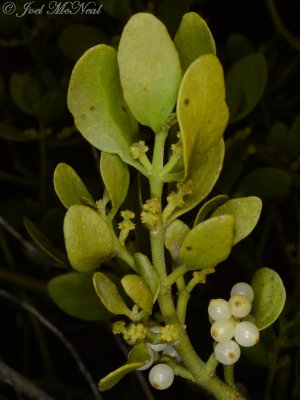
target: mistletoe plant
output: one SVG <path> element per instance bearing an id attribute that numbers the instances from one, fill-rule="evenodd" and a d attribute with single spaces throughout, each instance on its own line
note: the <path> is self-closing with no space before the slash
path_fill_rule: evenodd
<path id="1" fill-rule="evenodd" d="M 53 176 L 56 193 L 67 210 L 64 221 L 64 239 L 69 262 L 74 271 L 55 278 L 49 284 L 49 292 L 54 301 L 69 314 L 88 320 L 114 318 L 113 333 L 122 335 L 130 348 L 127 363 L 100 380 L 99 387 L 101 391 L 108 390 L 130 371 L 150 369 L 149 380 L 155 388 L 164 389 L 170 386 L 175 375 L 196 383 L 219 399 L 226 400 L 244 398 L 234 385 L 233 366 L 240 354 L 240 346 L 252 346 L 259 340 L 259 331 L 273 323 L 282 310 L 285 300 L 285 291 L 279 276 L 271 269 L 263 268 L 256 271 L 251 284 L 239 283 L 233 287 L 230 300 L 214 299 L 207 305 L 212 324 L 211 356 L 205 362 L 196 352 L 189 339 L 186 312 L 190 295 L 196 285 L 205 283 L 207 275 L 215 272 L 215 267 L 229 256 L 232 247 L 247 236 L 255 227 L 261 211 L 261 201 L 258 197 L 230 198 L 225 195 L 219 195 L 204 202 L 219 177 L 224 157 L 223 133 L 230 115 L 225 101 L 224 77 L 221 65 L 217 57 L 214 40 L 204 20 L 194 13 L 184 15 L 173 42 L 162 22 L 149 13 L 139 13 L 132 16 L 123 31 L 117 51 L 109 46 L 101 44 L 89 49 L 75 65 L 69 85 L 68 104 L 79 132 L 96 148 L 101 151 L 100 170 L 105 189 L 102 199 L 95 201 L 75 171 L 64 163 L 58 165 Z M 183 222 L 179 217 L 202 203 L 192 228 Z M 127 196 L 130 183 L 129 168 L 138 172 L 135 181 L 136 202 Z M 215 373 L 218 363 L 224 364 L 224 381 Z M 148 232 L 149 246 L 142 241 L 143 229 Z M 127 206 L 118 213 L 124 202 Z M 148 189 L 144 190 L 144 181 L 148 184 Z"/>

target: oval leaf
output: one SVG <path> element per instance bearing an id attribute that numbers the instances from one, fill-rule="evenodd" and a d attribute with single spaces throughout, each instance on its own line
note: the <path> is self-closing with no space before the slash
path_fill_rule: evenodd
<path id="1" fill-rule="evenodd" d="M 200 57 L 191 64 L 187 70 L 183 78 L 179 93 L 177 108 L 178 120 L 182 136 L 183 144 L 183 154 L 185 173 L 186 177 L 195 161 L 198 165 L 204 162 L 208 150 L 217 145 L 220 141 L 228 121 L 228 110 L 225 101 L 225 87 L 222 67 L 217 57 L 211 54 L 207 54 Z"/>
<path id="2" fill-rule="evenodd" d="M 224 260 L 229 256 L 231 250 L 233 239 L 234 218 L 228 214 L 223 216 L 215 217 L 205 221 L 197 225 L 188 233 L 183 242 L 180 254 L 181 261 L 186 264 L 188 270 L 197 270 L 214 266 Z"/>
<path id="3" fill-rule="evenodd" d="M 153 304 L 155 302 L 159 293 L 160 287 L 160 278 L 157 272 L 149 260 L 148 257 L 141 253 L 134 253 L 134 259 L 137 270 L 137 271 L 147 284 L 151 290 L 153 300 Z"/>
<path id="4" fill-rule="evenodd" d="M 113 218 L 124 201 L 127 195 L 129 184 L 130 178 L 127 164 L 126 164 L 120 159 L 118 155 L 102 152 L 101 154 L 100 165 L 101 175 L 104 183 L 109 195 L 112 204 L 112 208 L 110 213 Z"/>
<path id="5" fill-rule="evenodd" d="M 68 314 L 74 317 L 89 321 L 94 321 L 103 320 L 111 317 L 111 315 L 100 301 L 93 286 L 92 274 L 90 273 L 85 274 L 74 272 L 59 276 L 51 280 L 48 284 L 48 292 L 53 301 L 63 310 Z"/>
<path id="6" fill-rule="evenodd" d="M 278 318 L 282 311 L 285 304 L 286 296 L 286 292 L 282 281 L 278 273 L 271 269 L 267 268 L 259 268 L 254 275 L 251 282 L 251 285 L 254 291 L 254 298 L 251 312 L 254 316 L 256 320 L 256 324 L 259 330 L 265 329 L 273 323 Z"/>
<path id="7" fill-rule="evenodd" d="M 112 47 L 105 45 L 99 45 L 90 49 L 79 59 L 74 68 L 71 76 L 68 93 L 68 106 L 75 120 L 75 124 L 83 136 L 94 146 L 98 149 L 111 153 L 116 153 L 126 162 L 132 165 L 136 164 L 130 153 L 130 146 L 136 141 L 138 128 L 137 123 L 131 114 L 127 106 L 123 97 L 119 76 L 116 51 Z"/>
<path id="8" fill-rule="evenodd" d="M 234 218 L 234 232 L 233 245 L 237 244 L 240 241 L 249 235 L 257 224 L 260 214 L 261 214 L 262 204 L 261 200 L 257 197 L 251 196 L 253 197 L 239 198 L 233 199 L 228 201 L 224 204 L 219 207 L 213 212 L 212 216 L 228 215 L 232 215 Z"/>
<path id="9" fill-rule="evenodd" d="M 60 264 L 65 265 L 69 265 L 68 260 L 64 253 L 57 249 L 54 245 L 43 232 L 41 232 L 39 228 L 31 221 L 27 218 L 25 216 L 23 220 L 26 229 L 31 237 L 34 241 L 40 248 L 42 250 L 49 256 L 59 263 Z"/>
<path id="10" fill-rule="evenodd" d="M 230 123 L 236 122 L 248 115 L 255 107 L 261 98 L 265 89 L 267 78 L 267 65 L 263 56 L 259 53 L 253 53 L 236 62 L 229 70 L 226 77 L 226 98 L 230 111 Z"/>
<path id="11" fill-rule="evenodd" d="M 54 172 L 54 187 L 57 195 L 65 207 L 68 208 L 73 205 L 78 205 L 82 204 L 82 200 L 84 199 L 90 203 L 95 205 L 94 201 L 83 182 L 73 168 L 68 165 L 64 163 L 59 163 L 56 168 Z"/>
<path id="12" fill-rule="evenodd" d="M 165 245 L 166 247 L 169 251 L 171 255 L 173 260 L 176 264 L 180 263 L 180 250 L 183 242 L 186 236 L 190 230 L 189 228 L 183 221 L 176 219 L 167 227 L 165 235 Z"/>
<path id="13" fill-rule="evenodd" d="M 183 73 L 188 68 L 190 64 L 200 56 L 206 54 L 216 54 L 216 49 L 213 37 L 204 19 L 202 19 L 196 12 L 190 12 L 183 15 L 179 28 L 174 38 L 174 43 L 178 52 Z"/>
<path id="14" fill-rule="evenodd" d="M 153 300 L 151 292 L 149 287 L 141 277 L 137 275 L 133 274 L 129 274 L 124 276 L 121 280 L 122 285 L 126 293 L 139 307 L 143 309 L 149 313 L 151 313 Z"/>
<path id="15" fill-rule="evenodd" d="M 34 106 L 39 100 L 41 96 L 41 87 L 38 81 L 28 74 L 12 73 L 10 81 L 10 88 L 11 96 L 13 100 L 20 110 L 30 115 L 34 115 Z"/>
<path id="16" fill-rule="evenodd" d="M 150 127 L 156 132 L 161 124 L 165 122 L 172 111 L 176 101 L 181 78 L 181 69 L 178 55 L 174 45 L 163 23 L 149 13 L 138 13 L 131 17 L 124 29 L 121 37 L 118 52 L 118 60 L 120 71 L 121 82 L 124 92 L 125 99 L 130 109 L 137 120 L 142 124 Z"/>
<path id="17" fill-rule="evenodd" d="M 198 224 L 206 219 L 208 215 L 214 211 L 215 209 L 228 200 L 228 196 L 226 195 L 217 195 L 203 204 L 203 205 L 199 210 L 194 222 L 194 226 L 198 225 Z"/>
<path id="18" fill-rule="evenodd" d="M 276 197 L 282 196 L 286 196 L 289 192 L 292 181 L 289 175 L 280 169 L 271 167 L 262 167 L 254 170 L 244 177 L 238 186 L 236 191 L 243 194 L 248 195 L 255 195 L 263 199 L 270 199 Z"/>
<path id="19" fill-rule="evenodd" d="M 93 282 L 96 292 L 104 306 L 113 314 L 121 314 L 125 315 L 129 317 L 131 313 L 123 299 L 120 295 L 118 291 L 117 287 L 104 273 L 96 272 L 93 277 Z"/>
<path id="20" fill-rule="evenodd" d="M 186 180 L 192 182 L 192 193 L 184 197 L 184 203 L 183 207 L 175 209 L 175 210 L 168 222 L 172 221 L 196 206 L 210 193 L 218 178 L 222 169 L 225 148 L 223 138 L 217 145 L 208 151 L 205 157 L 205 161 L 195 158 L 192 163 L 189 173 Z"/>
<path id="21" fill-rule="evenodd" d="M 113 241 L 111 229 L 99 214 L 89 207 L 81 205 L 75 205 L 70 207 L 65 216 L 64 223 L 64 234 L 67 253 L 72 267 L 80 272 L 89 272 L 99 267 L 101 263 L 112 256 L 113 248 Z"/>

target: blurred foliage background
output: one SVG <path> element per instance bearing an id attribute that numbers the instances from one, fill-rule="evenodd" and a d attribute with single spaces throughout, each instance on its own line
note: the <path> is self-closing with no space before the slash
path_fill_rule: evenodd
<path id="1" fill-rule="evenodd" d="M 214 36 L 226 77 L 227 99 L 231 113 L 230 122 L 225 133 L 226 155 L 223 171 L 212 194 L 243 195 L 259 195 L 264 203 L 261 219 L 253 234 L 234 249 L 231 256 L 208 281 L 205 286 L 197 289 L 191 300 L 188 318 L 188 330 L 195 347 L 205 359 L 212 350 L 206 311 L 209 298 L 227 296 L 232 284 L 240 280 L 249 281 L 257 268 L 265 266 L 275 269 L 283 279 L 289 298 L 280 320 L 271 328 L 267 329 L 258 345 L 244 353 L 236 368 L 236 378 L 249 399 L 266 400 L 300 399 L 300 229 L 300 72 L 300 27 L 296 0 L 251 0 L 245 1 L 225 0 L 105 0 L 96 4 L 103 7 L 99 15 L 80 14 L 66 15 L 27 15 L 20 18 L 0 12 L 0 181 L 1 185 L 0 210 L 0 400 L 27 398 L 14 383 L 14 371 L 19 372 L 18 382 L 25 378 L 56 399 L 170 399 L 189 395 L 190 399 L 208 398 L 198 389 L 179 380 L 167 391 L 153 393 L 142 375 L 131 374 L 112 390 L 97 396 L 87 376 L 81 373 L 84 362 L 95 382 L 125 360 L 126 348 L 111 334 L 109 322 L 86 322 L 68 316 L 51 301 L 47 292 L 47 281 L 65 271 L 59 260 L 46 255 L 64 253 L 62 226 L 64 211 L 54 192 L 52 180 L 53 171 L 58 162 L 66 162 L 76 170 L 96 198 L 100 197 L 102 186 L 98 170 L 99 155 L 76 131 L 66 105 L 66 95 L 71 71 L 76 61 L 85 50 L 99 42 L 117 47 L 122 28 L 132 14 L 139 11 L 152 12 L 166 24 L 171 36 L 175 34 L 183 13 L 195 10 L 206 20 Z M 34 1 L 33 8 L 41 7 L 44 2 Z M 22 12 L 23 2 L 17 2 L 17 11 Z M 9 378 L 7 367 L 14 370 Z M 195 216 L 196 209 L 186 221 Z M 69 342 L 74 346 L 70 353 Z"/>

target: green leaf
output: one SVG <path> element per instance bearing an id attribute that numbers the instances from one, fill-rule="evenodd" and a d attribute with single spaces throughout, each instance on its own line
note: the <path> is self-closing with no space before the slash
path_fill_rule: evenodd
<path id="1" fill-rule="evenodd" d="M 180 23 L 182 16 L 188 11 L 190 7 L 189 0 L 183 0 L 174 2 L 174 0 L 160 0 L 156 5 L 155 11 L 155 15 L 165 24 L 171 37 L 174 37 Z M 172 12 L 169 11 L 172 10 Z"/>
<path id="2" fill-rule="evenodd" d="M 121 82 L 124 92 L 124 96 L 130 109 L 137 120 L 142 124 L 151 127 L 154 132 L 157 132 L 159 126 L 165 122 L 172 111 L 176 102 L 181 78 L 181 69 L 178 54 L 165 26 L 155 17 L 149 13 L 137 13 L 131 17 L 129 21 L 125 27 L 121 36 L 118 53 L 118 60 L 120 71 Z"/>
<path id="3" fill-rule="evenodd" d="M 197 225 L 188 233 L 183 242 L 180 254 L 180 257 L 183 263 L 187 265 L 188 270 L 199 270 L 205 268 L 214 266 L 227 258 L 230 253 L 233 241 L 234 218 L 230 214 L 217 217 L 211 218 Z"/>
<path id="4" fill-rule="evenodd" d="M 107 310 L 114 314 L 122 314 L 130 317 L 131 312 L 128 308 L 122 297 L 120 295 L 116 285 L 104 274 L 99 272 L 96 272 L 93 277 L 93 282 L 96 292 L 104 306 L 108 309 Z"/>
<path id="5" fill-rule="evenodd" d="M 174 262 L 178 264 L 180 263 L 180 251 L 183 242 L 186 236 L 190 230 L 188 226 L 182 221 L 176 218 L 171 224 L 167 226 L 165 236 L 165 246 L 169 251 L 171 255 Z"/>
<path id="6" fill-rule="evenodd" d="M 241 34 L 237 33 L 234 33 L 229 36 L 227 41 L 226 48 L 227 54 L 231 63 L 234 63 L 254 52 L 254 47 L 247 37 Z"/>
<path id="7" fill-rule="evenodd" d="M 223 138 L 217 145 L 208 151 L 205 157 L 205 161 L 195 158 L 190 168 L 190 171 L 185 181 L 192 181 L 192 194 L 188 195 L 184 197 L 184 203 L 183 207 L 175 209 L 169 221 L 170 222 L 195 207 L 210 193 L 216 182 L 220 174 L 222 168 L 224 156 L 224 142 Z"/>
<path id="8" fill-rule="evenodd" d="M 65 265 L 69 265 L 68 260 L 64 253 L 63 253 L 55 247 L 53 243 L 46 237 L 44 233 L 40 231 L 36 225 L 31 221 L 27 218 L 25 216 L 23 220 L 26 229 L 31 237 L 41 250 L 60 264 Z"/>
<path id="9" fill-rule="evenodd" d="M 97 28 L 82 24 L 71 24 L 66 27 L 62 32 L 59 38 L 59 45 L 64 54 L 71 60 L 75 61 L 87 50 L 93 46 L 97 45 L 101 43 L 105 43 L 107 39 L 106 35 Z"/>
<path id="10" fill-rule="evenodd" d="M 37 103 L 41 96 L 41 88 L 39 82 L 32 77 L 28 74 L 16 73 L 12 73 L 10 81 L 10 88 L 11 96 L 13 100 L 20 110 L 30 115 L 34 115 L 34 105 Z"/>
<path id="11" fill-rule="evenodd" d="M 113 218 L 124 201 L 127 195 L 128 190 L 129 186 L 130 177 L 127 164 L 124 163 L 117 155 L 103 152 L 101 154 L 100 165 L 101 175 L 104 183 L 109 195 L 112 205 L 111 214 Z"/>
<path id="12" fill-rule="evenodd" d="M 203 204 L 199 211 L 196 217 L 194 222 L 194 226 L 198 225 L 198 224 L 206 219 L 208 215 L 212 213 L 215 209 L 224 203 L 228 200 L 228 196 L 226 195 L 217 195 Z"/>
<path id="13" fill-rule="evenodd" d="M 267 146 L 270 148 L 279 155 L 285 155 L 287 151 L 287 139 L 289 135 L 289 129 L 287 125 L 279 121 L 277 121 L 270 127 L 266 140 Z"/>
<path id="14" fill-rule="evenodd" d="M 259 330 L 265 329 L 273 323 L 278 318 L 282 311 L 286 300 L 286 292 L 282 281 L 278 273 L 271 269 L 267 268 L 260 268 L 255 273 L 251 281 L 251 285 L 254 291 L 254 298 L 251 312 L 254 316 L 256 320 L 256 324 Z"/>
<path id="15" fill-rule="evenodd" d="M 245 57 L 237 62 L 231 67 L 226 76 L 226 100 L 228 104 L 230 112 L 230 121 L 231 123 L 239 121 L 251 112 L 259 102 L 264 92 L 267 80 L 267 65 L 263 56 L 259 53 L 254 53 Z"/>
<path id="16" fill-rule="evenodd" d="M 140 342 L 135 345 L 131 350 L 128 355 L 128 359 L 127 363 L 123 366 L 112 372 L 102 379 L 101 379 L 99 383 L 99 387 L 100 391 L 103 391 L 111 389 L 114 386 L 128 373 L 133 371 L 142 366 L 150 361 L 149 353 L 146 346 L 144 342 Z"/>
<path id="17" fill-rule="evenodd" d="M 73 205 L 78 205 L 82 204 L 82 200 L 84 199 L 91 203 L 95 205 L 94 201 L 83 182 L 73 168 L 68 165 L 64 163 L 59 163 L 56 168 L 54 172 L 54 185 L 55 191 L 60 200 L 67 209 Z"/>
<path id="18" fill-rule="evenodd" d="M 217 57 L 211 54 L 207 54 L 200 57 L 191 64 L 187 70 L 183 78 L 178 97 L 177 111 L 179 124 L 183 142 L 183 154 L 185 173 L 186 177 L 189 173 L 193 165 L 199 166 L 206 161 L 207 152 L 220 142 L 228 120 L 228 110 L 225 101 L 225 88 L 222 67 Z"/>
<path id="19" fill-rule="evenodd" d="M 179 28 L 174 38 L 174 43 L 178 52 L 183 73 L 187 69 L 192 62 L 202 55 L 207 54 L 216 54 L 216 49 L 213 37 L 204 19 L 202 19 L 196 12 L 190 12 L 183 15 Z"/>
<path id="20" fill-rule="evenodd" d="M 109 318 L 111 315 L 100 301 L 93 286 L 93 275 L 90 273 L 81 273 L 73 272 L 59 276 L 51 280 L 48 284 L 48 292 L 53 301 L 63 310 L 68 314 L 74 317 L 89 321 L 96 321 Z"/>
<path id="21" fill-rule="evenodd" d="M 59 87 L 55 87 L 57 88 L 52 88 L 46 91 L 40 98 L 38 102 L 33 105 L 33 114 L 43 122 L 45 126 L 52 124 L 58 121 L 62 117 L 64 116 L 67 110 L 66 103 L 66 93 L 64 89 Z"/>
<path id="22" fill-rule="evenodd" d="M 249 235 L 257 224 L 262 208 L 262 204 L 261 200 L 257 197 L 251 196 L 253 197 L 237 198 L 228 201 L 224 204 L 219 207 L 214 211 L 212 215 L 213 217 L 223 215 L 232 215 L 234 218 L 234 232 L 233 245 L 237 244 L 240 241 Z"/>
<path id="23" fill-rule="evenodd" d="M 288 159 L 290 160 L 300 155 L 300 115 L 298 115 L 295 119 L 293 124 L 289 132 L 289 134 L 287 140 L 287 145 Z"/>
<path id="24" fill-rule="evenodd" d="M 137 275 L 133 274 L 129 274 L 124 276 L 121 280 L 122 285 L 126 293 L 139 307 L 143 309 L 149 313 L 151 313 L 152 309 L 153 300 L 151 292 L 149 287 L 141 277 Z"/>
<path id="25" fill-rule="evenodd" d="M 65 216 L 64 223 L 64 235 L 66 248 L 69 260 L 73 268 L 81 272 L 89 272 L 99 267 L 105 260 L 110 258 L 113 254 L 113 239 L 111 229 L 99 214 L 94 210 L 86 206 L 80 205 L 73 205 L 68 210 Z"/>
<path id="26" fill-rule="evenodd" d="M 254 195 L 263 199 L 271 199 L 277 197 L 282 197 L 287 195 L 290 189 L 292 181 L 289 175 L 283 171 L 277 168 L 269 167 L 261 167 L 263 168 L 258 168 L 246 175 L 239 184 L 236 190 L 237 192 L 242 193 L 246 195 Z"/>
<path id="27" fill-rule="evenodd" d="M 119 76 L 116 51 L 112 47 L 102 44 L 89 49 L 78 61 L 73 70 L 70 81 L 68 93 L 68 105 L 70 110 L 74 117 L 77 128 L 88 141 L 98 149 L 105 152 L 118 154 L 124 161 L 132 165 L 138 164 L 133 159 L 130 153 L 130 147 L 137 139 L 138 128 L 137 123 L 131 114 L 123 97 Z"/>
<path id="28" fill-rule="evenodd" d="M 131 0 L 104 0 L 100 2 L 103 4 L 103 8 L 108 14 L 121 21 L 126 21 L 129 19 L 133 12 L 130 4 Z"/>
<path id="29" fill-rule="evenodd" d="M 145 364 L 144 362 L 135 362 L 137 363 L 132 363 L 126 364 L 112 372 L 105 377 L 100 380 L 99 385 L 99 390 L 102 392 L 110 389 L 118 383 L 124 376 L 130 372 L 134 371 Z"/>
<path id="30" fill-rule="evenodd" d="M 141 253 L 134 253 L 134 259 L 137 270 L 137 271 L 147 284 L 151 290 L 152 293 L 153 303 L 155 302 L 159 293 L 160 287 L 160 278 L 157 272 L 149 260 L 148 257 Z"/>

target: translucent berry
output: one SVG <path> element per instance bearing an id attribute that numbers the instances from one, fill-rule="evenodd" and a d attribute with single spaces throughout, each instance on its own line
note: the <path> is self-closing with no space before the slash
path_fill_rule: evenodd
<path id="1" fill-rule="evenodd" d="M 169 388 L 172 384 L 174 380 L 174 373 L 172 369 L 169 365 L 160 363 L 156 365 L 152 367 L 149 373 L 149 381 L 151 385 L 155 388 L 159 390 L 163 390 Z"/>
<path id="2" fill-rule="evenodd" d="M 256 325 L 251 322 L 245 321 L 243 321 L 236 325 L 235 330 L 234 337 L 237 343 L 244 347 L 249 347 L 255 345 L 259 340 L 259 331 Z"/>
<path id="3" fill-rule="evenodd" d="M 180 356 L 174 347 L 170 345 L 166 345 L 168 346 L 163 350 L 163 355 L 165 355 L 175 359 L 177 362 L 181 362 L 181 358 Z"/>
<path id="4" fill-rule="evenodd" d="M 208 310 L 209 316 L 215 321 L 221 319 L 230 319 L 232 315 L 227 301 L 223 299 L 211 299 L 209 303 Z"/>
<path id="5" fill-rule="evenodd" d="M 213 323 L 213 324 L 210 331 L 212 336 L 215 341 L 222 342 L 227 342 L 231 339 L 233 338 L 235 330 L 235 324 L 230 320 L 218 320 Z"/>
<path id="6" fill-rule="evenodd" d="M 238 318 L 242 318 L 246 316 L 250 313 L 252 305 L 251 304 L 250 300 L 246 296 L 237 294 L 231 297 L 228 303 L 229 303 L 230 310 L 233 316 L 234 316 Z"/>
<path id="7" fill-rule="evenodd" d="M 236 283 L 232 288 L 230 294 L 231 296 L 238 295 L 238 294 L 241 295 L 245 296 L 250 300 L 248 301 L 252 302 L 254 297 L 254 293 L 252 287 L 248 284 L 244 282 L 238 282 L 240 283 Z"/>
<path id="8" fill-rule="evenodd" d="M 152 349 L 148 346 L 147 345 L 147 350 L 150 357 L 150 358 L 149 362 L 148 362 L 142 366 L 136 369 L 142 371 L 147 369 L 151 367 L 153 363 L 154 359 L 154 353 Z"/>
<path id="9" fill-rule="evenodd" d="M 239 345 L 235 342 L 235 341 L 231 340 L 230 341 L 217 343 L 215 347 L 214 352 L 216 359 L 221 363 L 225 365 L 230 365 L 236 363 L 239 358 L 241 353 Z"/>

